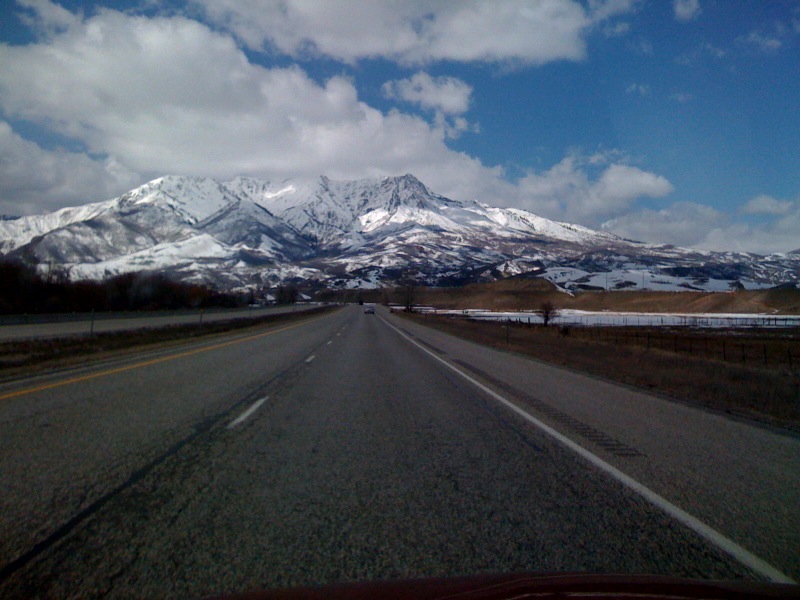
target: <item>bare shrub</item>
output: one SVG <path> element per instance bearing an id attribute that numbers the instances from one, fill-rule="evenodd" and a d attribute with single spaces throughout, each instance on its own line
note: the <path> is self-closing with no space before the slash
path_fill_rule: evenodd
<path id="1" fill-rule="evenodd" d="M 547 326 L 551 320 L 558 316 L 558 311 L 553 304 L 549 301 L 544 301 L 536 311 L 538 315 L 542 318 L 544 326 Z"/>

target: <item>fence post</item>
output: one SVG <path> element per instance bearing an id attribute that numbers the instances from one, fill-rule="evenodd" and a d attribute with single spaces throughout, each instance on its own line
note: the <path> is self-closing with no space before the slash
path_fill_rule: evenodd
<path id="1" fill-rule="evenodd" d="M 787 348 L 788 361 L 790 371 L 792 368 L 792 357 L 791 348 Z"/>
<path id="2" fill-rule="evenodd" d="M 764 364 L 765 366 L 768 364 L 767 359 L 767 351 L 765 343 L 763 346 L 762 344 L 764 360 Z"/>
<path id="3" fill-rule="evenodd" d="M 723 361 L 726 362 L 727 362 L 726 350 L 726 343 L 724 339 L 723 339 L 722 343 L 723 357 Z"/>

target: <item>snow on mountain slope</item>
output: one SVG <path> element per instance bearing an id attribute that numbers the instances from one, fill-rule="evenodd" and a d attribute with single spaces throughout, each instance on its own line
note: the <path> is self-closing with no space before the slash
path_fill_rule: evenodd
<path id="1" fill-rule="evenodd" d="M 611 241 L 618 241 L 619 237 L 609 233 L 597 231 L 582 226 L 549 220 L 523 210 L 510 208 L 497 208 L 481 205 L 488 217 L 501 226 L 512 230 L 538 234 L 546 237 L 573 242 L 580 243 L 605 239 Z"/>
<path id="2" fill-rule="evenodd" d="M 213 235 L 216 239 L 226 244 L 249 248 L 278 256 L 286 260 L 300 256 L 308 256 L 313 252 L 308 243 L 294 229 L 275 217 L 264 208 L 246 198 L 230 203 L 197 224 L 197 229 Z"/>
<path id="3" fill-rule="evenodd" d="M 0 254 L 5 254 L 28 243 L 35 238 L 46 234 L 54 230 L 94 218 L 116 207 L 118 201 L 113 200 L 89 204 L 77 207 L 68 207 L 49 214 L 24 217 L 12 220 L 0 220 Z"/>
<path id="4" fill-rule="evenodd" d="M 137 252 L 96 262 L 71 265 L 71 274 L 77 278 L 100 279 L 106 276 L 131 271 L 189 269 L 196 270 L 201 264 L 232 258 L 229 248 L 208 234 L 201 234 L 173 243 L 162 243 Z"/>
<path id="5" fill-rule="evenodd" d="M 167 176 L 152 181 L 122 196 L 119 200 L 119 208 L 138 207 L 149 205 L 170 211 L 190 225 L 194 225 L 212 215 L 227 205 L 231 203 L 230 193 L 223 185 L 209 178 Z"/>
<path id="6" fill-rule="evenodd" d="M 576 225 L 554 222 L 520 209 L 490 207 L 477 201 L 459 202 L 435 194 L 412 175 L 338 182 L 324 177 L 311 180 L 266 181 L 242 177 L 223 183 L 206 178 L 169 176 L 156 179 L 115 199 L 38 216 L 0 222 L 0 253 L 68 266 L 73 277 L 99 277 L 134 270 L 163 270 L 183 279 L 201 279 L 225 287 L 273 285 L 281 281 L 314 281 L 319 285 L 360 287 L 412 281 L 436 285 L 451 285 L 518 275 L 546 277 L 565 289 L 621 289 L 645 287 L 696 289 L 768 286 L 800 280 L 800 253 L 791 253 L 764 257 L 733 253 L 714 253 L 638 243 Z"/>
<path id="7" fill-rule="evenodd" d="M 384 226 L 393 231 L 410 224 L 453 230 L 463 226 L 449 211 L 462 205 L 456 202 L 431 193 L 424 185 L 411 175 L 340 182 L 321 177 L 315 182 L 284 182 L 281 187 L 260 202 L 265 208 L 320 244 L 335 244 L 353 234 L 366 235 L 380 231 Z"/>

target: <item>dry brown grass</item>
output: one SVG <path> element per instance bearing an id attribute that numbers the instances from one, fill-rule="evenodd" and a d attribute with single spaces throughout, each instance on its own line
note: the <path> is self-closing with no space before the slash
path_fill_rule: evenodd
<path id="1" fill-rule="evenodd" d="M 456 288 L 431 288 L 419 287 L 414 290 L 414 304 L 448 309 L 529 310 L 538 308 L 546 301 L 552 302 L 556 307 L 595 311 L 603 310 L 641 312 L 732 313 L 764 313 L 778 315 L 800 314 L 800 289 L 777 289 L 753 291 L 721 292 L 671 292 L 635 291 L 582 292 L 571 295 L 558 291 L 552 283 L 542 279 L 511 278 L 490 283 L 474 284 Z M 371 302 L 404 302 L 401 291 L 375 290 L 361 292 L 364 299 Z"/>
<path id="2" fill-rule="evenodd" d="M 611 340 L 603 341 L 576 334 L 577 328 L 569 330 L 567 335 L 556 327 L 513 325 L 456 318 L 410 315 L 416 321 L 458 336 L 501 349 L 522 354 L 590 374 L 670 396 L 675 399 L 774 424 L 800 430 L 800 364 L 790 371 L 787 366 L 773 365 L 768 368 L 755 364 L 735 364 L 667 348 L 661 350 L 654 345 L 618 344 Z M 675 335 L 693 335 L 686 331 Z"/>

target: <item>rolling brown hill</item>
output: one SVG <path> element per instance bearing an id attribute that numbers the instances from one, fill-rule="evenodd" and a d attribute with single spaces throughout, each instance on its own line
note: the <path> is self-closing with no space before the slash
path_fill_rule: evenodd
<path id="1" fill-rule="evenodd" d="M 800 290 L 775 288 L 766 290 L 723 292 L 690 292 L 620 291 L 581 292 L 571 295 L 560 291 L 551 283 L 543 279 L 510 278 L 489 283 L 474 284 L 450 288 L 416 287 L 413 291 L 414 304 L 446 309 L 532 310 L 538 308 L 546 301 L 552 302 L 556 307 L 593 311 L 603 311 L 713 313 L 739 313 L 800 314 Z M 362 292 L 362 298 L 369 302 L 390 302 L 404 303 L 404 290 L 396 289 L 391 291 L 377 290 Z"/>

